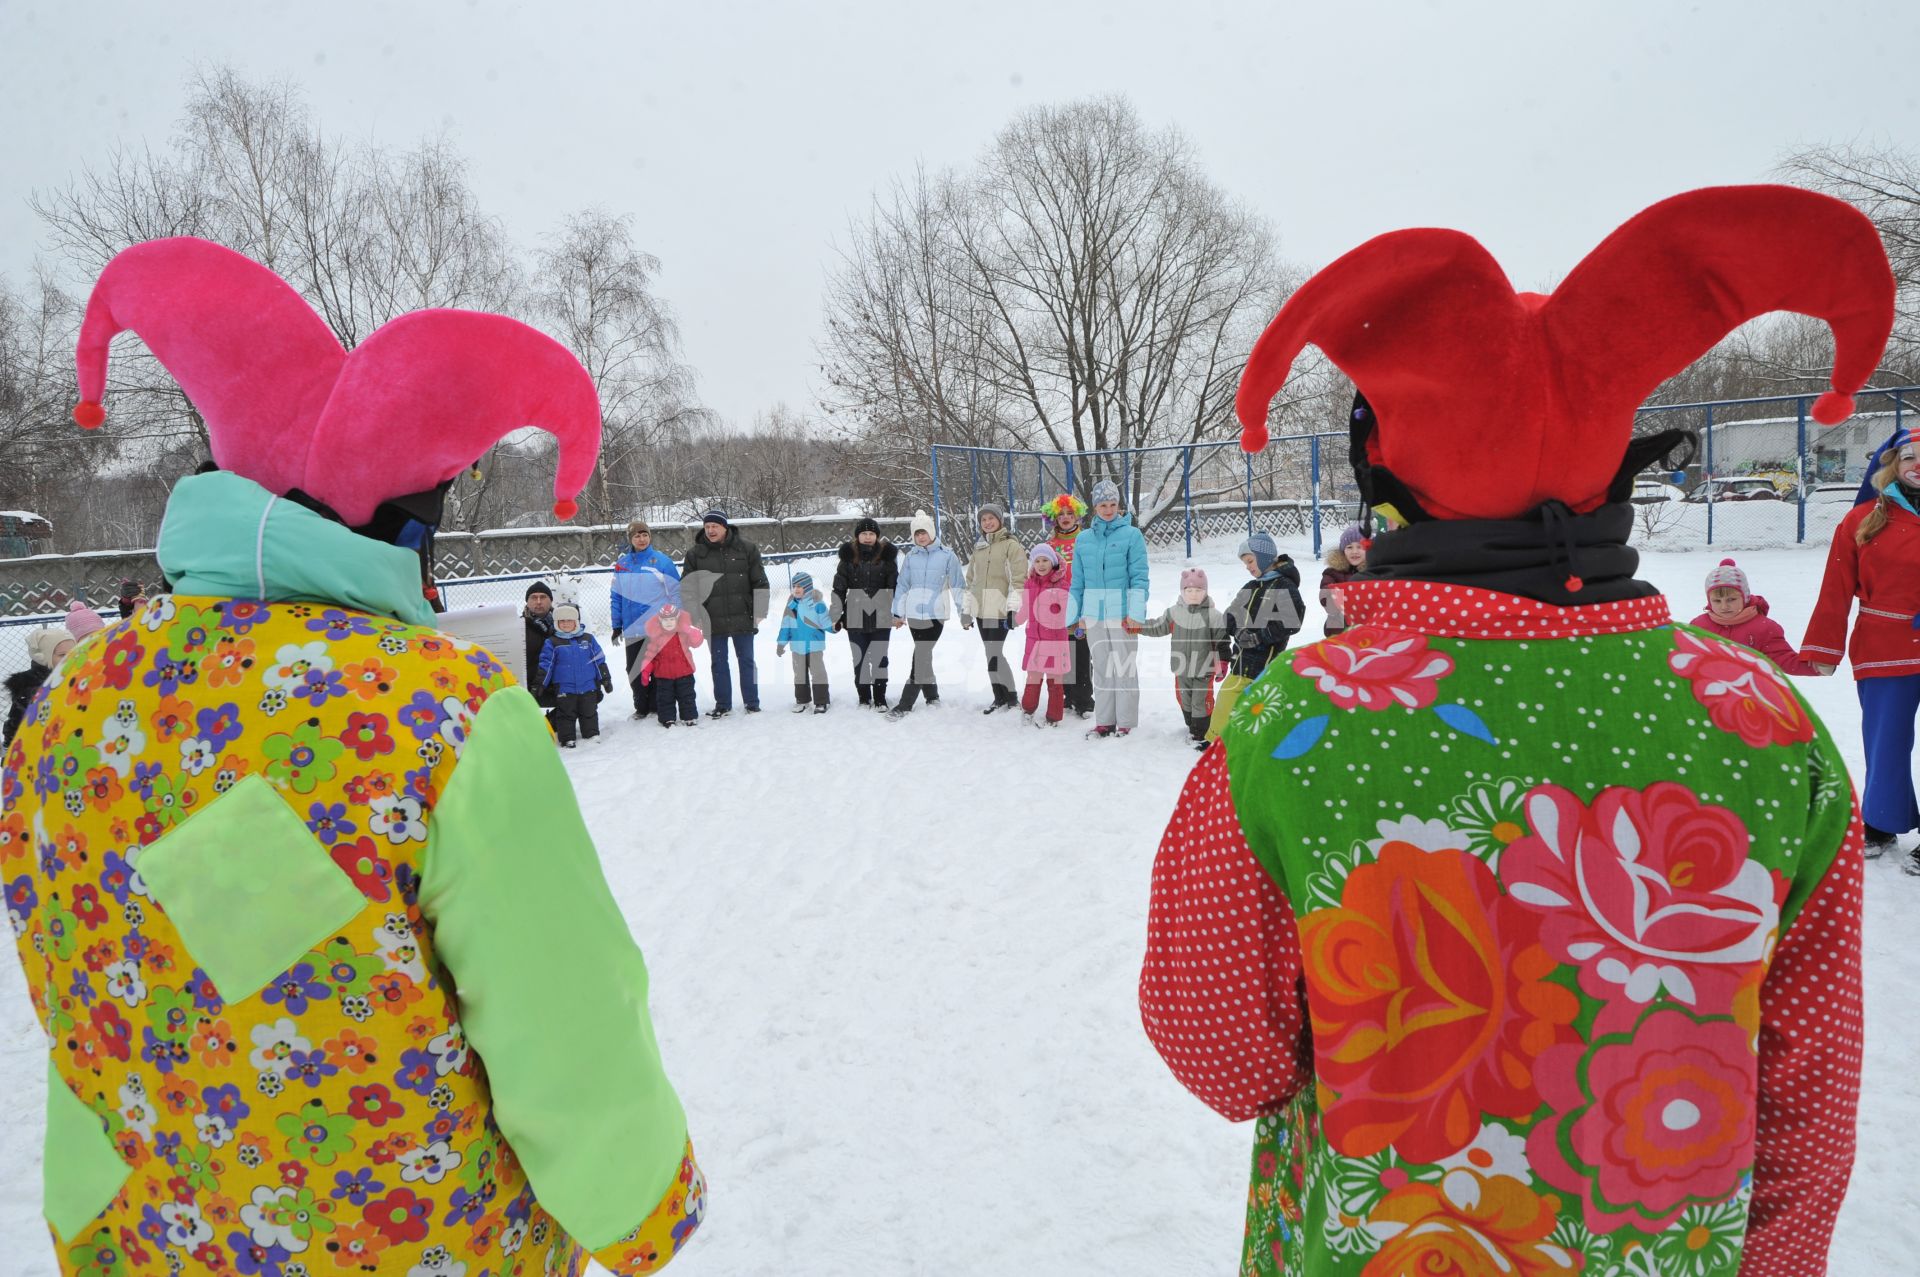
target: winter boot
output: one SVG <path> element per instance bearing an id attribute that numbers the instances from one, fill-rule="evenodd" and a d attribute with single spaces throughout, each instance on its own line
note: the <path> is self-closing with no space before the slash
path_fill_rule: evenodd
<path id="1" fill-rule="evenodd" d="M 1909 853 L 1907 857 L 1902 863 L 1902 869 L 1904 873 L 1910 876 L 1920 877 L 1920 847 Z"/>
<path id="2" fill-rule="evenodd" d="M 1863 825 L 1865 840 L 1863 848 L 1863 857 L 1868 860 L 1878 859 L 1888 851 L 1896 849 L 1897 843 L 1895 835 L 1868 825 Z"/>
<path id="3" fill-rule="evenodd" d="M 718 720 L 730 715 L 730 709 L 717 707 L 708 713 L 708 718 L 712 720 Z"/>
<path id="4" fill-rule="evenodd" d="M 815 685 L 812 689 L 812 708 L 815 713 L 825 713 L 830 706 L 830 693 L 829 688 L 825 683 Z"/>
<path id="5" fill-rule="evenodd" d="M 795 703 L 795 712 L 802 712 L 809 707 L 809 695 L 807 683 L 796 683 L 794 687 Z"/>
<path id="6" fill-rule="evenodd" d="M 1087 740 L 1103 740 L 1111 738 L 1115 733 L 1115 729 L 1111 726 L 1095 726 L 1084 734 Z"/>
<path id="7" fill-rule="evenodd" d="M 887 680 L 883 678 L 876 678 L 872 684 L 872 705 L 875 710 L 884 712 L 888 708 L 886 703 L 887 687 Z"/>

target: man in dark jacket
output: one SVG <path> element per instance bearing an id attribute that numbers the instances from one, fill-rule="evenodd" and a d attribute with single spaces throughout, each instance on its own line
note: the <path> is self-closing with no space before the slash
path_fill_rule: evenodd
<path id="1" fill-rule="evenodd" d="M 838 564 L 831 589 L 834 630 L 846 630 L 850 641 L 860 705 L 886 710 L 888 642 L 891 628 L 892 594 L 897 583 L 898 559 L 896 547 L 881 536 L 877 520 L 865 516 L 854 525 L 854 538 L 840 546 Z"/>
<path id="2" fill-rule="evenodd" d="M 709 716 L 718 720 L 732 710 L 731 657 L 738 659 L 741 696 L 747 713 L 760 712 L 753 644 L 758 626 L 766 621 L 769 607 L 769 584 L 759 548 L 741 536 L 722 511 L 715 509 L 704 515 L 701 534 L 683 558 L 682 605 L 703 620 L 711 654 L 715 707 Z"/>
<path id="3" fill-rule="evenodd" d="M 527 587 L 522 617 L 525 629 L 526 683 L 530 688 L 540 686 L 538 675 L 542 653 L 548 640 L 555 635 L 555 627 L 551 613 L 553 600 L 550 589 L 544 581 L 535 581 Z M 554 703 L 551 693 L 543 687 L 537 697 L 538 702 L 551 720 Z"/>

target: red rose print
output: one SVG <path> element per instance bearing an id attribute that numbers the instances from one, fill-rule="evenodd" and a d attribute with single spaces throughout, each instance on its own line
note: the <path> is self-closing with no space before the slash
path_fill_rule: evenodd
<path id="1" fill-rule="evenodd" d="M 1455 669 L 1451 656 L 1429 649 L 1426 636 L 1362 625 L 1303 649 L 1292 660 L 1293 673 L 1313 680 L 1339 709 L 1383 710 L 1396 705 L 1420 710 L 1435 703 L 1439 680 Z"/>
<path id="2" fill-rule="evenodd" d="M 1500 876 L 1512 898 L 1542 917 L 1542 941 L 1554 956 L 1577 967 L 1582 989 L 1609 1005 L 1601 1013 L 1601 1031 L 1621 1028 L 1662 991 L 1706 1014 L 1729 1014 L 1734 990 L 1756 964 L 1764 963 L 1778 924 L 1782 882 L 1747 857 L 1748 832 L 1732 811 L 1700 802 L 1683 784 L 1659 782 L 1642 791 L 1617 786 L 1602 790 L 1590 808 L 1559 786 L 1542 785 L 1529 792 L 1523 805 L 1531 832 L 1508 846 L 1500 860 Z"/>
<path id="3" fill-rule="evenodd" d="M 1755 748 L 1810 741 L 1814 734 L 1813 721 L 1777 669 L 1764 657 L 1739 644 L 1720 641 L 1676 627 L 1674 651 L 1667 660 L 1674 673 L 1688 680 L 1695 699 L 1708 711 L 1714 726 L 1738 736 L 1746 744 Z"/>

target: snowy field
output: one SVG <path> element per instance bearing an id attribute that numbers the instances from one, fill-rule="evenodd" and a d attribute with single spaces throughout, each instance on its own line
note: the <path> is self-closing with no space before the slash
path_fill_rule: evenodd
<path id="1" fill-rule="evenodd" d="M 683 730 L 627 721 L 610 700 L 607 739 L 567 760 L 615 890 L 651 962 L 655 1021 L 714 1194 L 708 1225 L 672 1270 L 686 1275 L 1229 1274 L 1237 1262 L 1251 1130 L 1220 1120 L 1172 1081 L 1139 1029 L 1134 997 L 1156 840 L 1194 756 L 1165 680 L 1166 640 L 1142 640 L 1144 728 L 1127 742 L 1089 743 L 1076 730 L 1036 731 L 1005 715 L 980 716 L 989 700 L 977 636 L 950 631 L 936 649 L 943 704 L 894 723 L 856 709 L 844 641 L 829 649 L 835 708 L 826 717 L 792 715 L 788 666 L 763 628 L 759 647 L 766 714 Z M 1832 1274 L 1911 1273 L 1920 1244 L 1918 1129 L 1920 1026 L 1897 932 L 1920 917 L 1920 886 L 1889 859 L 1867 867 L 1868 1035 L 1860 1156 L 1834 1247 Z M 0 1150 L 0 1275 L 53 1273 L 37 1214 L 44 1053 L 14 961 L 0 959 L 0 1084 L 13 1102 Z M 1806 623 L 1824 555 L 1819 547 L 1737 553 L 1794 641 Z M 1701 611 L 1701 579 L 1725 549 L 1647 554 L 1641 574 L 1668 591 L 1682 620 Z M 1857 778 L 1862 765 L 1853 684 L 1845 676 L 1801 683 L 1838 737 Z M 1223 540 L 1200 557 L 1222 603 L 1245 576 Z M 1155 608 L 1175 596 L 1178 550 L 1154 563 Z M 826 557 L 804 565 L 823 583 L 833 568 Z"/>

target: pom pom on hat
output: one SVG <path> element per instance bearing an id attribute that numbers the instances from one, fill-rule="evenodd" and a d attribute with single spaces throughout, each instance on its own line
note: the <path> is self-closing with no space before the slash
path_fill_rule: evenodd
<path id="1" fill-rule="evenodd" d="M 76 599 L 70 603 L 65 623 L 67 631 L 77 640 L 85 637 L 104 628 L 106 624 L 97 612 Z"/>
<path id="2" fill-rule="evenodd" d="M 1715 588 L 1730 587 L 1738 590 L 1744 602 L 1751 594 L 1749 581 L 1744 571 L 1737 566 L 1734 559 L 1728 557 L 1708 572 L 1705 582 L 1705 590 L 1710 593 Z"/>

